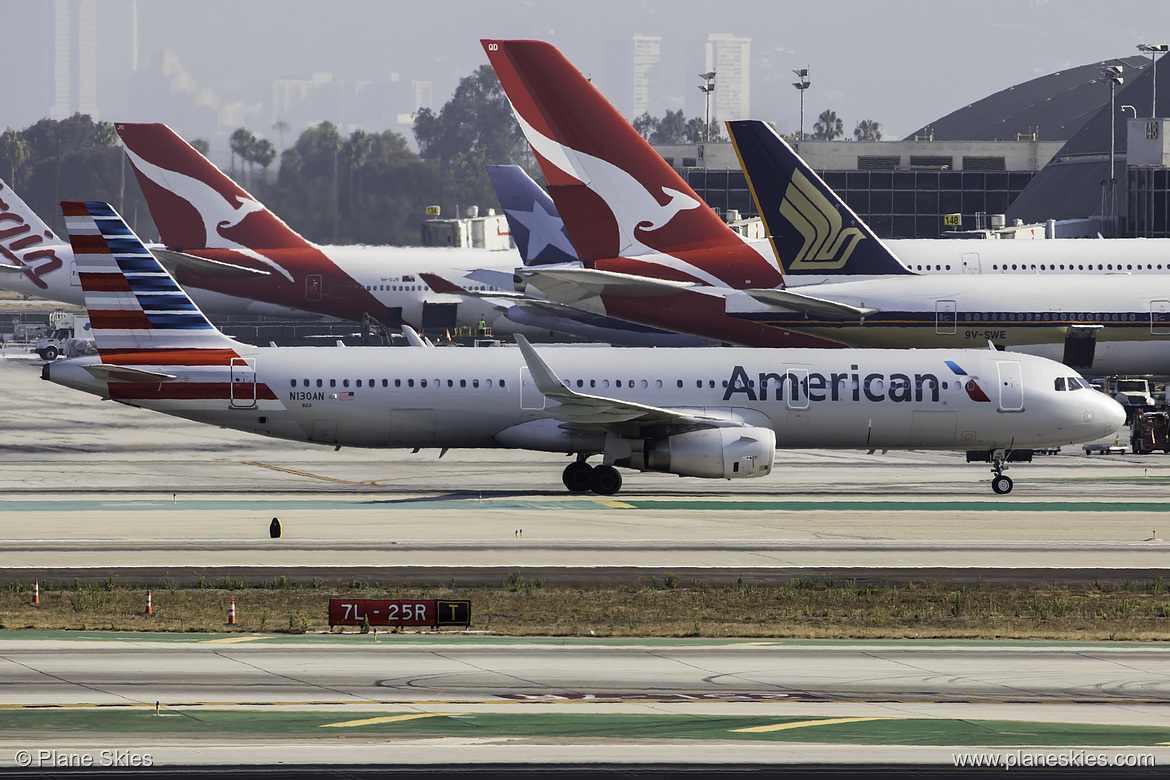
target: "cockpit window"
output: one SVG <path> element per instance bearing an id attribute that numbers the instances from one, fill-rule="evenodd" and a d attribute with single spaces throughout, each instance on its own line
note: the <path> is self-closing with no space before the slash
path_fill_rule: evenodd
<path id="1" fill-rule="evenodd" d="M 1081 377 L 1069 377 L 1068 382 L 1069 390 L 1088 389 L 1092 387 L 1089 382 Z"/>
<path id="2" fill-rule="evenodd" d="M 1057 377 L 1054 382 L 1056 391 L 1066 391 L 1066 379 L 1063 377 Z"/>

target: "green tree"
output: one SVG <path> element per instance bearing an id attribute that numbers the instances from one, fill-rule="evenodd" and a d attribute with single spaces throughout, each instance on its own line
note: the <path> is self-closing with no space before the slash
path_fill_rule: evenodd
<path id="1" fill-rule="evenodd" d="M 457 204 L 493 204 L 497 202 L 486 171 L 486 165 L 514 163 L 532 169 L 532 160 L 526 143 L 493 69 L 486 64 L 461 80 L 452 97 L 436 115 L 427 108 L 420 111 L 413 124 L 422 159 L 437 161 L 440 175 L 439 204 L 445 207 Z"/>
<path id="2" fill-rule="evenodd" d="M 281 153 L 282 155 L 285 148 L 285 133 L 290 130 L 290 125 L 283 119 L 279 119 L 272 125 L 271 129 L 277 132 L 279 137 Z"/>
<path id="3" fill-rule="evenodd" d="M 8 169 L 8 181 L 11 187 L 17 187 L 20 177 L 32 157 L 32 150 L 28 142 L 20 131 L 9 128 L 0 137 L 0 158 Z"/>
<path id="4" fill-rule="evenodd" d="M 843 122 L 832 109 L 827 109 L 820 114 L 813 128 L 814 132 L 812 137 L 816 140 L 825 140 L 830 141 L 842 136 L 844 133 L 844 127 Z"/>
<path id="5" fill-rule="evenodd" d="M 858 141 L 880 141 L 882 137 L 881 128 L 881 124 L 873 120 L 867 119 L 859 121 L 854 131 L 854 138 Z"/>
<path id="6" fill-rule="evenodd" d="M 648 141 L 658 131 L 658 127 L 660 120 L 651 116 L 649 112 L 645 112 L 641 115 L 633 120 L 632 125 L 636 131 Z"/>
<path id="7" fill-rule="evenodd" d="M 667 109 L 662 119 L 649 139 L 651 143 L 660 144 L 680 144 L 686 142 L 687 132 L 687 123 L 682 109 L 673 112 Z"/>
<path id="8" fill-rule="evenodd" d="M 264 182 L 267 182 L 267 172 L 268 168 L 276 158 L 276 150 L 273 144 L 266 139 L 261 138 L 256 140 L 248 151 L 248 161 L 250 165 L 253 164 L 260 165 L 262 169 Z"/>
<path id="9" fill-rule="evenodd" d="M 206 139 L 200 138 L 195 138 L 190 143 L 195 150 L 205 157 L 208 157 L 210 152 L 210 144 Z"/>
<path id="10" fill-rule="evenodd" d="M 235 161 L 238 156 L 241 163 L 241 177 L 243 172 L 242 166 L 248 159 L 250 151 L 256 142 L 255 135 L 242 126 L 233 132 L 229 139 L 229 144 L 231 151 L 231 175 L 235 178 Z"/>

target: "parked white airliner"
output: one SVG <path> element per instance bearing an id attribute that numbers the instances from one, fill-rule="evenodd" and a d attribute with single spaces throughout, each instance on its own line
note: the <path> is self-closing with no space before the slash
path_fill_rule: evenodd
<path id="1" fill-rule="evenodd" d="M 124 403 L 208 423 L 281 438 L 340 446 L 474 448 L 507 447 L 577 454 L 562 476 L 569 490 L 612 494 L 621 487 L 617 466 L 699 477 L 732 479 L 765 476 L 773 470 L 775 448 L 913 448 L 986 451 L 994 461 L 996 493 L 1009 492 L 1013 483 L 1001 470 L 1010 450 L 1069 444 L 1110 435 L 1124 423 L 1124 410 L 1065 367 L 1046 359 L 979 350 L 606 349 L 562 346 L 540 355 L 520 336 L 520 350 L 450 350 L 419 348 L 259 348 L 236 342 L 216 330 L 111 207 L 101 202 L 65 202 L 63 207 L 99 354 L 44 365 L 42 378 Z M 599 467 L 586 462 L 593 455 L 603 456 Z"/>

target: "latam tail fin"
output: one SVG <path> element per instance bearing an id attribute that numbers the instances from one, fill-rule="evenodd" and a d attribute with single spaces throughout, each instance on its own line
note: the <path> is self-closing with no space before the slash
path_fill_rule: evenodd
<path id="1" fill-rule="evenodd" d="M 544 42 L 483 40 L 483 46 L 542 169 L 569 236 L 581 260 L 588 261 L 661 252 L 671 254 L 697 249 L 721 248 L 744 243 L 742 239 L 715 214 L 649 144 L 556 48 Z"/>
<path id="2" fill-rule="evenodd" d="M 214 350 L 233 349 L 237 343 L 216 329 L 110 205 L 103 202 L 67 202 L 62 207 L 97 347 L 101 355 L 160 350 Z"/>
<path id="3" fill-rule="evenodd" d="M 578 259 L 553 200 L 519 165 L 488 165 L 488 173 L 524 265 L 529 266 L 571 262 Z"/>
<path id="4" fill-rule="evenodd" d="M 852 210 L 845 204 L 771 127 L 757 119 L 727 122 L 731 138 L 783 273 L 794 275 L 895 275 L 911 273 Z"/>
<path id="5" fill-rule="evenodd" d="M 164 124 L 119 123 L 115 126 L 131 162 L 162 241 L 168 248 L 180 250 L 201 249 L 265 250 L 306 248 L 312 245 L 256 200 Z"/>

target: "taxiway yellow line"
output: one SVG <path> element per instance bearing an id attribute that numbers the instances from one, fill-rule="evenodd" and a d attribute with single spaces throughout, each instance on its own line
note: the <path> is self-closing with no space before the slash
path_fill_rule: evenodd
<path id="1" fill-rule="evenodd" d="M 744 733 L 759 733 L 779 731 L 813 726 L 832 725 L 860 722 L 864 722 L 891 719 L 882 717 L 855 717 L 793 722 L 729 730 L 733 732 Z"/>
<path id="2" fill-rule="evenodd" d="M 335 723 L 323 724 L 319 728 L 334 728 L 353 727 L 386 723 L 407 721 L 411 720 L 435 717 L 455 715 L 459 713 L 424 713 L 422 714 L 410 714 L 379 717 L 347 721 Z"/>

